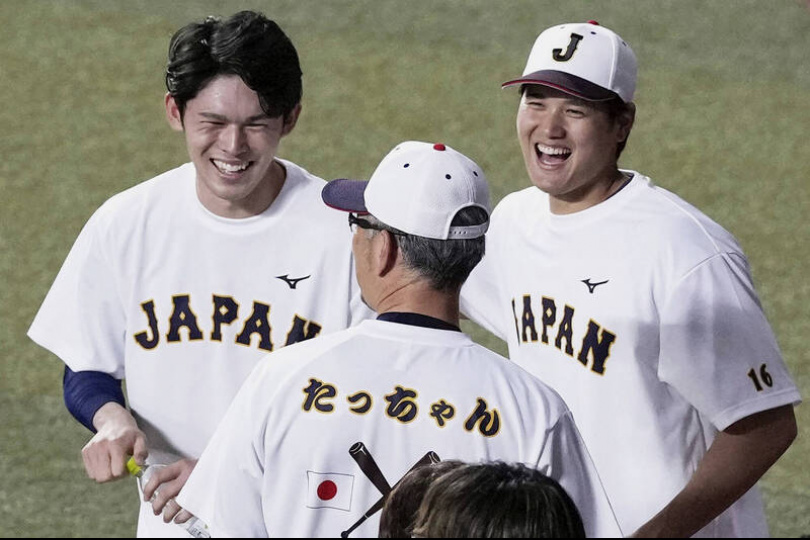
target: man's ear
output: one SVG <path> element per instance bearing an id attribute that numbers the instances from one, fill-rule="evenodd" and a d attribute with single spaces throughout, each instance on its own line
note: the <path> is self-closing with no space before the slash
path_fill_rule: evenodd
<path id="1" fill-rule="evenodd" d="M 302 109 L 302 104 L 299 102 L 291 112 L 285 117 L 281 135 L 284 136 L 288 135 L 294 128 L 296 125 Z"/>
<path id="2" fill-rule="evenodd" d="M 168 93 L 165 94 L 165 107 L 167 120 L 172 129 L 176 131 L 183 131 L 184 129 L 182 114 L 174 98 Z"/>
<path id="3" fill-rule="evenodd" d="M 631 131 L 634 124 L 636 109 L 635 104 L 631 102 L 627 104 L 624 110 L 619 115 L 617 120 L 619 129 L 617 134 L 619 143 L 626 141 L 629 137 Z"/>
<path id="4" fill-rule="evenodd" d="M 396 266 L 399 255 L 399 249 L 398 244 L 393 234 L 388 231 L 384 230 L 378 232 L 372 240 L 376 243 L 376 268 L 378 276 L 383 277 L 393 270 Z"/>

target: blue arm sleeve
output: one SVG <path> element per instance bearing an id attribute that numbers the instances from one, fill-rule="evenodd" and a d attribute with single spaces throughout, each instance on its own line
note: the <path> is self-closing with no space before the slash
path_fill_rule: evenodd
<path id="1" fill-rule="evenodd" d="M 92 422 L 95 413 L 106 403 L 114 402 L 126 407 L 122 387 L 122 381 L 117 379 L 106 373 L 95 371 L 85 371 L 75 372 L 65 365 L 63 384 L 64 401 L 69 412 L 82 424 L 94 433 L 96 432 Z"/>

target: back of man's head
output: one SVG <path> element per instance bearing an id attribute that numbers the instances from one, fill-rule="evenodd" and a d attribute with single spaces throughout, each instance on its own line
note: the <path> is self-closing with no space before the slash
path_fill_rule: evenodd
<path id="1" fill-rule="evenodd" d="M 434 239 L 405 233 L 387 225 L 373 216 L 369 216 L 371 222 L 377 224 L 382 229 L 392 231 L 397 241 L 406 267 L 414 274 L 425 280 L 433 290 L 444 292 L 458 292 L 474 268 L 482 259 L 485 253 L 485 237 L 445 240 Z M 450 225 L 456 227 L 486 225 L 489 219 L 488 213 L 480 207 L 472 206 L 459 210 Z"/>
<path id="2" fill-rule="evenodd" d="M 166 80 L 166 87 L 183 114 L 187 102 L 194 98 L 212 79 L 222 75 L 238 75 L 246 85 L 258 94 L 262 109 L 270 117 L 289 116 L 300 101 L 302 94 L 302 74 L 296 49 L 287 36 L 275 22 L 254 11 L 241 11 L 224 20 L 210 16 L 202 22 L 191 23 L 178 30 L 170 40 Z"/>
<path id="3" fill-rule="evenodd" d="M 366 222 L 369 236 L 381 230 L 388 230 L 396 240 L 408 271 L 425 280 L 432 289 L 444 292 L 457 292 L 484 254 L 485 242 L 484 236 L 489 224 L 490 201 L 488 183 L 482 170 L 473 160 L 444 144 L 407 141 L 398 145 L 385 156 L 367 182 L 342 179 L 333 180 L 324 188 L 322 196 L 328 206 L 364 216 L 355 222 Z"/>

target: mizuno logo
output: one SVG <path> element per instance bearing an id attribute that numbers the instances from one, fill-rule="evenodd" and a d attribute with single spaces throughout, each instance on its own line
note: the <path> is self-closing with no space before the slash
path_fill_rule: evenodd
<path id="1" fill-rule="evenodd" d="M 288 275 L 283 275 L 281 276 L 276 276 L 276 278 L 281 280 L 288 284 L 291 289 L 296 289 L 299 282 L 307 279 L 311 277 L 310 275 L 304 277 L 298 278 L 289 278 Z"/>
<path id="2" fill-rule="evenodd" d="M 601 285 L 605 284 L 609 282 L 609 280 L 607 280 L 600 282 L 595 283 L 591 283 L 590 278 L 584 280 L 580 280 L 587 286 L 590 293 L 593 294 L 596 288 L 597 287 Z"/>

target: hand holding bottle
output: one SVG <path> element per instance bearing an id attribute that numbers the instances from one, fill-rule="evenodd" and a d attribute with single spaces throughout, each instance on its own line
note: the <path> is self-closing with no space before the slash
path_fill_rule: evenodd
<path id="1" fill-rule="evenodd" d="M 158 516 L 162 511 L 164 522 L 168 523 L 172 521 L 185 529 L 193 536 L 197 538 L 208 538 L 210 535 L 205 524 L 188 512 L 184 510 L 175 502 L 174 497 L 179 493 L 196 464 L 196 460 L 190 459 L 184 459 L 168 465 L 159 464 L 147 465 L 142 466 L 137 464 L 133 456 L 127 463 L 127 468 L 132 475 L 137 477 L 139 484 L 144 495 L 144 500 L 152 503 L 154 513 Z"/>

